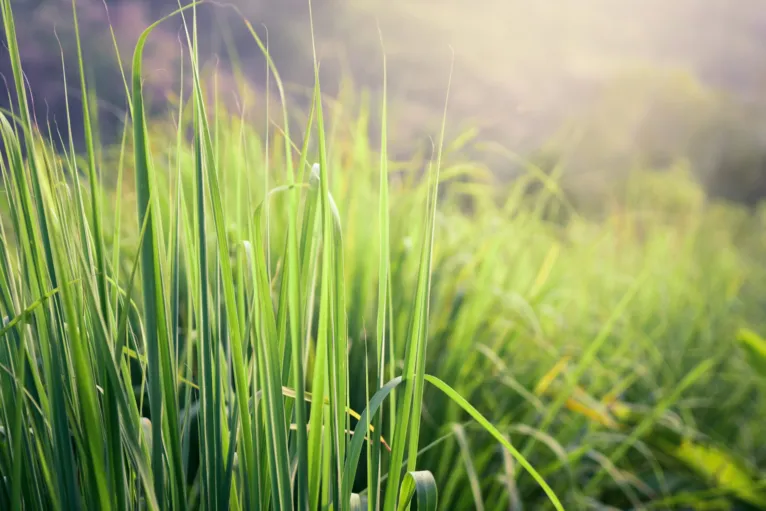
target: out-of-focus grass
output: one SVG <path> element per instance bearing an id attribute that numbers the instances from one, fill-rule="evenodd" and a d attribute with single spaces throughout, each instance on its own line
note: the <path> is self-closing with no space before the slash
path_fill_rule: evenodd
<path id="1" fill-rule="evenodd" d="M 380 141 L 369 139 L 370 105 L 362 100 L 350 111 L 326 106 L 317 84 L 301 146 L 288 131 L 272 131 L 267 141 L 250 121 L 224 110 L 214 84 L 203 82 L 192 60 L 193 89 L 165 121 L 142 118 L 140 47 L 130 76 L 132 118 L 119 151 L 95 150 L 82 164 L 70 151 L 58 156 L 33 129 L 25 97 L 17 98 L 21 110 L 1 117 L 6 148 L 0 292 L 3 323 L 0 338 L 0 509 L 167 508 L 177 509 L 270 508 L 396 509 L 397 496 L 412 497 L 425 509 L 438 509 L 547 509 L 560 500 L 563 508 L 687 508 L 714 501 L 724 506 L 766 507 L 763 475 L 766 453 L 758 438 L 765 417 L 764 384 L 737 334 L 743 326 L 762 333 L 764 218 L 707 201 L 682 164 L 667 174 L 636 172 L 600 218 L 586 217 L 573 209 L 553 179 L 533 168 L 512 184 L 500 184 L 486 167 L 461 160 L 461 144 L 447 142 L 439 161 L 389 162 L 385 124 Z M 188 46 L 195 48 L 194 9 L 186 9 Z M 102 187 L 94 167 L 117 175 L 115 187 Z M 13 56 L 12 19 L 7 0 L 1 3 Z M 285 116 L 281 130 L 295 124 Z M 87 176 L 69 172 L 76 164 Z"/>

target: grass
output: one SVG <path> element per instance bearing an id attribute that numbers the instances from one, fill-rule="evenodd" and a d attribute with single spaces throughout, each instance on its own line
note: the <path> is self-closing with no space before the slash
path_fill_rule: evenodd
<path id="1" fill-rule="evenodd" d="M 46 134 L 36 122 L 23 86 L 10 0 L 1 1 L 17 94 L 15 111 L 2 113 L 4 197 L 0 267 L 0 499 L 1 509 L 404 509 L 413 504 L 419 509 L 688 509 L 711 503 L 725 509 L 766 508 L 763 470 L 766 452 L 757 437 L 764 418 L 762 370 L 766 343 L 761 338 L 763 218 L 708 204 L 681 172 L 662 202 L 667 177 L 637 175 L 623 201 L 603 220 L 586 219 L 571 208 L 553 180 L 533 171 L 510 185 L 498 185 L 487 170 L 459 159 L 461 145 L 438 138 L 433 159 L 402 164 L 388 160 L 385 96 L 380 141 L 369 140 L 370 105 L 362 101 L 352 116 L 329 107 L 320 89 L 316 57 L 313 105 L 296 137 L 277 69 L 271 66 L 284 114 L 267 139 L 247 117 L 225 110 L 215 81 L 205 80 L 196 55 L 195 4 L 172 15 L 184 17 L 192 88 L 179 90 L 178 108 L 165 119 L 145 118 L 142 101 L 142 48 L 153 27 L 141 35 L 126 83 L 130 113 L 119 150 L 99 146 L 89 104 L 84 105 L 86 156 L 53 150 L 51 124 Z M 117 175 L 115 188 L 107 187 L 98 169 Z M 83 59 L 80 86 L 87 91 Z M 259 49 L 267 49 L 248 24 Z"/>

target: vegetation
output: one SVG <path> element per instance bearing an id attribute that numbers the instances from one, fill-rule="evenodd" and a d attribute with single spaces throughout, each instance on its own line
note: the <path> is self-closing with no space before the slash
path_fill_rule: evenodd
<path id="1" fill-rule="evenodd" d="M 193 87 L 179 88 L 175 111 L 160 119 L 145 115 L 141 60 L 150 28 L 140 37 L 124 87 L 130 107 L 118 148 L 100 145 L 94 102 L 82 102 L 84 152 L 57 147 L 57 126 L 36 124 L 23 81 L 10 0 L 0 0 L 17 94 L 13 110 L 1 113 L 4 191 L 0 243 L 0 509 L 405 509 L 411 504 L 423 509 L 766 509 L 766 450 L 758 435 L 766 418 L 763 296 L 766 214 L 708 200 L 683 160 L 660 172 L 632 172 L 597 213 L 582 214 L 560 187 L 556 167 L 545 172 L 531 165 L 513 183 L 502 183 L 483 165 L 461 158 L 470 136 L 445 141 L 443 127 L 431 159 L 397 162 L 388 156 L 385 94 L 379 141 L 369 138 L 372 105 L 361 99 L 354 110 L 333 108 L 320 90 L 317 59 L 312 105 L 300 129 L 288 113 L 281 81 L 276 93 L 283 107 L 278 125 L 262 131 L 244 114 L 231 113 L 217 81 L 204 79 L 197 55 L 197 13 L 194 5 L 173 14 L 185 21 L 182 36 L 191 57 L 181 69 Z M 77 45 L 80 87 L 89 97 L 81 48 Z M 484 147 L 500 159 L 517 160 L 497 147 Z M 247 24 L 255 46 L 266 54 L 264 43 Z M 257 101 L 241 85 L 240 101 Z"/>

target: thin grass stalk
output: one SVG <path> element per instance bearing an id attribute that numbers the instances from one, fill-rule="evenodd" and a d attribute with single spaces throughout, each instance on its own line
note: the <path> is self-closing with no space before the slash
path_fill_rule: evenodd
<path id="1" fill-rule="evenodd" d="M 151 190 L 155 185 L 149 155 L 148 138 L 143 103 L 141 74 L 143 49 L 150 33 L 164 20 L 196 4 L 191 4 L 154 23 L 143 32 L 135 48 L 133 60 L 133 91 L 134 154 L 136 170 L 137 209 L 139 222 L 148 217 L 147 243 L 142 246 L 141 259 L 145 315 L 145 340 L 147 347 L 150 408 L 152 416 L 152 435 L 155 440 L 152 449 L 152 469 L 157 500 L 164 504 L 165 482 L 164 449 L 168 450 L 172 503 L 180 509 L 186 509 L 180 441 L 175 377 L 171 352 L 160 262 L 159 236 L 155 233 L 158 229 L 150 199 Z M 164 429 L 167 434 L 167 441 L 162 443 Z"/>

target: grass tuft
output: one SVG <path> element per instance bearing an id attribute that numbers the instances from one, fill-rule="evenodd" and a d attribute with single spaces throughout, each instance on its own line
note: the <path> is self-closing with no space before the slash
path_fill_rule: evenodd
<path id="1" fill-rule="evenodd" d="M 198 56 L 197 2 L 182 6 L 141 33 L 125 81 L 128 111 L 119 148 L 99 143 L 96 104 L 79 41 L 77 47 L 85 148 L 82 156 L 70 145 L 56 150 L 52 125 L 41 131 L 25 87 L 10 0 L 0 0 L 16 95 L 11 110 L 0 112 L 2 207 L 0 243 L 0 509 L 297 509 L 370 510 L 643 508 L 684 510 L 704 502 L 766 509 L 766 452 L 757 437 L 765 417 L 764 380 L 762 233 L 766 217 L 710 202 L 646 206 L 664 178 L 698 198 L 694 182 L 638 172 L 620 203 L 606 218 L 592 219 L 574 210 L 553 175 L 529 165 L 528 173 L 511 184 L 499 184 L 485 168 L 458 158 L 473 133 L 445 141 L 451 73 L 441 130 L 431 158 L 398 163 L 389 154 L 387 64 L 381 33 L 383 80 L 378 141 L 369 139 L 372 105 L 366 96 L 344 111 L 321 91 L 316 47 L 311 108 L 303 117 L 295 115 L 265 41 L 243 21 L 266 62 L 282 108 L 280 121 L 256 127 L 245 111 L 227 112 L 216 79 L 208 80 Z M 147 116 L 144 104 L 142 54 L 153 29 L 173 16 L 183 21 L 190 87 L 180 89 L 168 118 Z M 77 4 L 72 2 L 75 33 L 79 40 Z M 340 100 L 358 99 L 343 90 Z"/>

